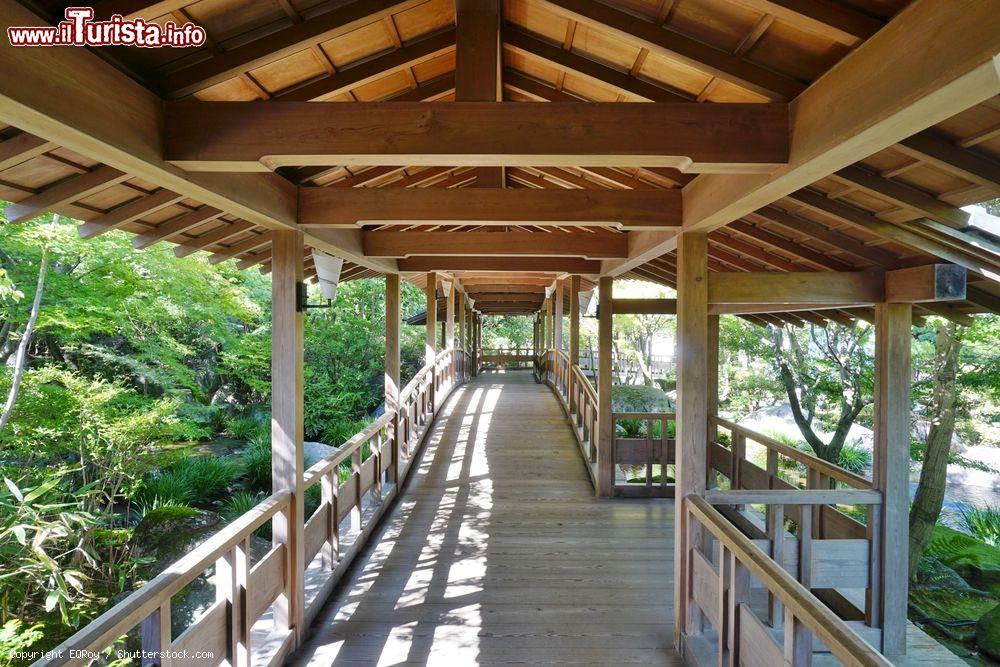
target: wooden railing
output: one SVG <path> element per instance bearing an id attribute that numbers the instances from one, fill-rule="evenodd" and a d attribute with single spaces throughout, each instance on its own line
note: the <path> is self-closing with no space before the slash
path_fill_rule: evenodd
<path id="1" fill-rule="evenodd" d="M 672 413 L 642 413 L 620 412 L 612 415 L 615 426 L 612 454 L 615 480 L 613 495 L 633 497 L 674 497 L 674 482 L 672 470 L 675 463 L 675 439 L 670 435 L 671 427 L 676 425 L 676 415 Z M 641 481 L 634 482 L 636 469 L 641 469 Z M 626 435 L 619 436 L 619 426 L 625 427 Z M 629 431 L 636 431 L 635 435 L 626 432 Z"/>
<path id="2" fill-rule="evenodd" d="M 853 503 L 880 503 L 879 492 L 851 489 L 835 491 L 794 491 L 718 492 L 706 499 L 693 494 L 684 499 L 685 522 L 692 534 L 702 533 L 701 545 L 690 549 L 686 555 L 687 600 L 683 600 L 687 622 L 683 638 L 685 655 L 695 664 L 743 665 L 766 667 L 773 665 L 810 666 L 814 652 L 830 652 L 845 665 L 872 666 L 892 665 L 863 637 L 865 626 L 843 620 L 810 591 L 810 587 L 835 586 L 853 575 L 862 575 L 863 567 L 824 544 L 823 549 L 808 539 L 808 523 L 797 528 L 804 539 L 780 541 L 782 552 L 777 559 L 762 549 L 713 506 L 713 501 L 728 504 L 765 504 L 769 507 L 792 505 L 802 508 L 801 517 L 810 517 L 809 506 L 845 499 Z M 786 570 L 790 561 L 800 564 L 799 573 L 811 570 L 805 585 Z M 751 590 L 760 587 L 769 593 L 766 610 L 751 597 Z M 785 534 L 781 513 L 776 515 L 777 533 Z M 704 621 L 716 632 L 704 633 Z"/>
<path id="3" fill-rule="evenodd" d="M 37 661 L 36 665 L 81 665 L 91 663 L 99 653 L 114 646 L 156 654 L 140 663 L 176 667 L 182 664 L 214 665 L 273 665 L 285 658 L 293 642 L 293 630 L 286 623 L 292 562 L 285 544 L 276 540 L 268 552 L 251 562 L 250 537 L 277 516 L 290 526 L 291 491 L 281 491 L 265 499 Z M 390 410 L 348 441 L 336 453 L 314 464 L 303 474 L 303 492 L 317 484 L 322 484 L 321 504 L 295 532 L 305 551 L 306 615 L 304 626 L 315 616 L 332 589 L 366 541 L 380 517 L 398 493 L 432 421 L 454 387 L 467 380 L 469 370 L 463 350 L 445 350 L 419 372 L 401 392 L 398 412 Z M 171 598 L 214 566 L 215 601 L 174 639 L 171 621 Z M 196 660 L 190 657 L 199 652 L 213 656 Z M 189 658 L 179 658 L 187 650 Z"/>
<path id="4" fill-rule="evenodd" d="M 480 362 L 483 367 L 512 368 L 531 368 L 534 362 L 534 351 L 530 348 L 512 348 L 508 349 L 494 348 L 483 348 L 480 357 Z"/>
<path id="5" fill-rule="evenodd" d="M 881 647 L 881 606 L 884 593 L 880 577 L 881 523 L 884 519 L 881 495 L 868 479 L 815 456 L 716 416 L 711 416 L 708 459 L 709 487 L 707 498 L 733 526 L 751 539 L 790 574 L 842 616 L 849 626 L 876 647 Z M 748 442 L 758 445 L 763 467 L 747 457 Z M 774 623 L 774 601 L 772 593 L 769 623 Z M 788 524 L 794 525 L 794 537 L 785 531 Z M 728 438 L 718 437 L 727 432 Z"/>

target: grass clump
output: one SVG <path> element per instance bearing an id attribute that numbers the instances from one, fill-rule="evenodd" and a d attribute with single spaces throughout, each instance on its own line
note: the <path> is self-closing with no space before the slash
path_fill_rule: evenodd
<path id="1" fill-rule="evenodd" d="M 960 509 L 960 521 L 967 531 L 981 540 L 994 547 L 1000 547 L 1000 506 L 967 506 Z"/>

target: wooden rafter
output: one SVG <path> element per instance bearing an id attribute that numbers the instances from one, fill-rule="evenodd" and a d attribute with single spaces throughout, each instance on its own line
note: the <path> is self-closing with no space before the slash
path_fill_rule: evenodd
<path id="1" fill-rule="evenodd" d="M 401 258 L 417 255 L 526 256 L 535 257 L 559 256 L 598 259 L 627 256 L 627 235 L 607 232 L 550 234 L 518 232 L 408 232 L 389 230 L 364 232 L 364 251 L 368 256 Z"/>
<path id="2" fill-rule="evenodd" d="M 968 6 L 924 0 L 915 0 L 880 32 L 864 43 L 790 104 L 792 119 L 790 161 L 769 175 L 707 174 L 685 186 L 685 230 L 708 230 L 728 224 L 832 172 L 845 167 L 923 130 L 1000 92 L 1000 79 L 995 59 L 1000 50 L 1000 33 L 995 28 L 995 14 L 985 3 Z M 677 246 L 675 236 L 647 232 L 642 239 L 632 239 L 638 251 L 625 262 L 607 261 L 603 272 L 618 275 Z M 949 45 L 946 56 L 926 47 L 929 40 Z"/>

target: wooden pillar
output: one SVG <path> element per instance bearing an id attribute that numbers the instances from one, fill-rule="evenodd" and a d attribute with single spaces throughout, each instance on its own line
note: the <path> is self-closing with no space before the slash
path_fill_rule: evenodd
<path id="1" fill-rule="evenodd" d="M 614 481 L 613 448 L 614 426 L 612 418 L 612 398 L 613 370 L 612 359 L 613 313 L 612 305 L 613 295 L 613 277 L 600 277 L 599 282 L 599 331 L 598 348 L 599 352 L 598 365 L 598 424 L 597 455 L 598 469 L 597 473 L 598 495 L 606 498 L 612 496 Z"/>
<path id="2" fill-rule="evenodd" d="M 386 274 L 385 306 L 386 318 L 384 389 L 385 393 L 385 410 L 396 412 L 389 429 L 394 438 L 391 468 L 393 482 L 398 483 L 399 455 L 401 448 L 401 441 L 399 427 L 400 363 L 400 328 L 401 324 L 400 295 L 400 279 L 398 274 Z"/>
<path id="3" fill-rule="evenodd" d="M 548 319 L 547 332 L 548 336 L 547 343 L 547 350 L 554 349 L 555 347 L 555 335 L 554 312 L 554 307 L 555 291 L 547 302 L 546 313 Z"/>
<path id="4" fill-rule="evenodd" d="M 677 347 L 678 369 L 677 404 L 675 536 L 675 645 L 682 651 L 681 637 L 683 632 L 699 634 L 702 627 L 701 613 L 691 599 L 687 574 L 690 550 L 701 543 L 700 531 L 688 524 L 684 498 L 689 494 L 704 494 L 706 483 L 708 389 L 708 298 L 707 237 L 705 233 L 686 232 L 679 235 L 677 253 Z"/>
<path id="5" fill-rule="evenodd" d="M 545 353 L 548 348 L 547 323 L 548 300 L 547 299 L 543 302 L 540 314 L 539 328 L 540 332 L 540 352 Z"/>
<path id="6" fill-rule="evenodd" d="M 446 310 L 445 331 L 443 345 L 443 349 L 454 349 L 455 309 L 455 304 L 457 293 L 454 282 L 453 282 L 444 288 L 448 291 L 445 298 L 446 304 Z"/>
<path id="7" fill-rule="evenodd" d="M 553 327 L 554 349 L 559 350 L 563 350 L 563 321 L 564 299 L 564 281 L 560 279 L 556 281 L 556 286 L 554 294 L 555 299 L 554 308 L 554 318 Z"/>
<path id="8" fill-rule="evenodd" d="M 578 274 L 570 277 L 570 328 L 569 351 L 569 362 L 571 367 L 579 364 L 579 342 L 580 320 L 580 302 L 579 298 L 581 283 L 581 278 Z"/>
<path id="9" fill-rule="evenodd" d="M 458 339 L 459 343 L 458 347 L 463 350 L 467 350 L 466 339 L 466 319 L 467 305 L 464 293 L 457 293 L 456 295 L 458 311 Z"/>
<path id="10" fill-rule="evenodd" d="M 273 233 L 272 268 L 272 486 L 274 491 L 291 491 L 292 497 L 288 511 L 275 515 L 272 528 L 272 540 L 275 545 L 284 544 L 286 553 L 285 589 L 275 604 L 275 620 L 278 627 L 286 627 L 293 632 L 297 645 L 304 631 L 304 509 L 303 505 L 304 445 L 303 386 L 304 315 L 298 308 L 297 285 L 303 281 L 304 236 L 301 232 L 276 229 Z"/>
<path id="11" fill-rule="evenodd" d="M 430 271 L 427 275 L 425 291 L 426 299 L 426 331 L 425 354 L 425 365 L 433 365 L 437 352 L 437 290 L 438 278 L 436 273 Z M 430 385 L 430 405 L 436 407 L 434 403 L 435 383 L 433 376 Z M 432 377 L 434 372 L 432 368 Z"/>
<path id="12" fill-rule="evenodd" d="M 719 401 L 719 315 L 709 315 L 707 322 L 707 351 L 706 368 L 707 372 L 706 389 L 707 393 L 706 400 L 706 409 L 709 416 L 718 415 Z M 707 427 L 707 444 L 716 440 L 717 436 L 717 427 L 708 422 Z M 713 486 L 712 474 L 706 462 L 706 482 L 707 486 Z"/>
<path id="13" fill-rule="evenodd" d="M 877 488 L 883 493 L 880 554 L 881 560 L 878 574 L 882 591 L 881 618 L 883 626 L 883 652 L 887 655 L 903 655 L 906 651 L 906 638 L 908 575 L 905 559 L 901 561 L 901 554 L 908 553 L 908 505 L 910 420 L 911 344 L 912 305 L 907 303 L 882 303 L 875 306 L 875 381 L 873 478 Z"/>

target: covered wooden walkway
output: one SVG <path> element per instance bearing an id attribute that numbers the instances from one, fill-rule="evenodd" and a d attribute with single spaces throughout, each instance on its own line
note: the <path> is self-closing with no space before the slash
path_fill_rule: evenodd
<path id="1" fill-rule="evenodd" d="M 673 503 L 661 500 L 616 501 L 596 497 L 559 402 L 546 386 L 535 384 L 529 371 L 483 373 L 457 389 L 435 425 L 422 460 L 401 499 L 321 614 L 292 664 L 461 664 L 536 663 L 609 664 L 616 663 L 681 664 L 673 648 Z"/>

